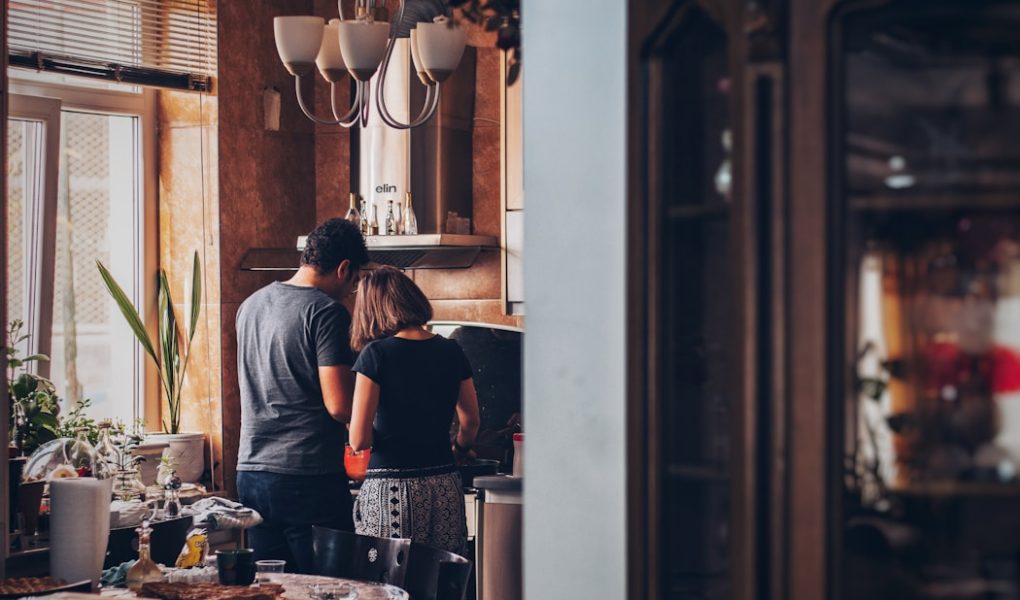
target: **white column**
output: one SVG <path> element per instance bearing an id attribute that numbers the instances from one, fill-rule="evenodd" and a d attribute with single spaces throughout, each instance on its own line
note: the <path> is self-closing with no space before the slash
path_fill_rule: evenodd
<path id="1" fill-rule="evenodd" d="M 625 406 L 626 49 L 626 3 L 615 0 L 525 0 L 523 34 L 524 119 L 525 249 L 525 293 L 527 318 L 524 355 L 525 425 L 524 585 L 526 599 L 621 599 L 626 597 Z"/>

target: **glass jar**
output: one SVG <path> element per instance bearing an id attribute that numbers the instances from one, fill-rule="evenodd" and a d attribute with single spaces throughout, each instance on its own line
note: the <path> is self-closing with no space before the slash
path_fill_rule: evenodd
<path id="1" fill-rule="evenodd" d="M 78 437 L 64 446 L 65 462 L 77 471 L 78 477 L 86 477 L 107 478 L 109 471 L 105 464 L 99 458 L 94 448 L 87 438 L 88 428 L 79 428 L 76 432 Z"/>
<path id="2" fill-rule="evenodd" d="M 100 437 L 96 450 L 97 457 L 106 465 L 110 472 L 116 472 L 120 467 L 121 463 L 121 453 L 113 442 L 111 435 L 112 425 L 108 422 L 99 423 Z"/>
<path id="3" fill-rule="evenodd" d="M 146 490 L 145 486 L 140 479 L 137 469 L 120 469 L 115 472 L 112 491 L 116 498 L 123 501 L 128 501 L 136 499 L 143 499 Z"/>

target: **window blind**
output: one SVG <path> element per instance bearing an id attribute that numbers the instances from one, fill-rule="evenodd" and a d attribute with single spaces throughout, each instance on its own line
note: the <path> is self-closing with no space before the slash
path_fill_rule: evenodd
<path id="1" fill-rule="evenodd" d="M 216 17 L 214 0 L 10 0 L 8 27 L 11 66 L 162 87 L 208 91 L 216 69 Z"/>

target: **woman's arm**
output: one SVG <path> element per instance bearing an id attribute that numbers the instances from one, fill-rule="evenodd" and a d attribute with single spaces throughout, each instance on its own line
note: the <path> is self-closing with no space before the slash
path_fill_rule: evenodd
<path id="1" fill-rule="evenodd" d="M 460 449 L 467 450 L 473 445 L 480 426 L 480 411 L 473 379 L 469 378 L 462 381 L 456 406 L 456 412 L 459 424 L 459 430 L 455 442 Z"/>
<path id="2" fill-rule="evenodd" d="M 373 441 L 373 425 L 378 406 L 380 388 L 377 383 L 365 375 L 358 373 L 356 379 L 351 422 L 349 430 L 349 442 L 354 451 L 360 451 L 370 448 Z"/>

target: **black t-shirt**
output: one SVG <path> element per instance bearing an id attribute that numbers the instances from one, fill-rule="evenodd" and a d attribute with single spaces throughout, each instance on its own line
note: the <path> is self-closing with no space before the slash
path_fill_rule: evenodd
<path id="1" fill-rule="evenodd" d="M 379 403 L 373 426 L 373 443 L 369 468 L 418 468 L 446 465 L 453 462 L 449 435 L 461 383 L 472 376 L 472 368 L 457 342 L 437 335 L 425 340 L 414 340 L 392 337 L 370 343 L 359 356 L 352 370 L 371 379 L 380 386 Z"/>

